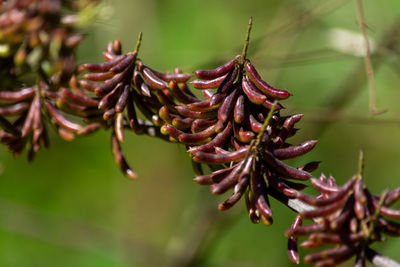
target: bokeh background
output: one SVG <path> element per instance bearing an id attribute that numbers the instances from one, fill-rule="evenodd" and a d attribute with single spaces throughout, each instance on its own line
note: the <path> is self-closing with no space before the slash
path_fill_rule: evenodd
<path id="1" fill-rule="evenodd" d="M 249 17 L 253 16 L 254 22 L 249 51 L 249 57 L 265 79 L 276 86 L 290 91 L 295 95 L 284 103 L 287 109 L 284 113 L 305 113 L 298 134 L 290 141 L 297 143 L 311 139 L 320 139 L 317 147 L 304 158 L 289 163 L 298 166 L 310 160 L 321 160 L 322 164 L 314 174 L 333 174 L 340 184 L 356 172 L 358 153 L 361 147 L 365 152 L 365 181 L 374 193 L 400 185 L 400 0 L 363 1 L 369 35 L 373 46 L 378 109 L 388 109 L 385 114 L 370 118 L 368 108 L 368 88 L 363 59 L 363 44 L 358 26 L 354 0 L 268 0 L 251 1 L 179 0 L 105 0 L 99 15 L 87 32 L 88 36 L 79 51 L 80 62 L 100 62 L 102 52 L 108 41 L 118 39 L 122 40 L 124 51 L 133 50 L 139 31 L 144 32 L 140 58 L 148 65 L 162 71 L 172 70 L 176 65 L 188 72 L 201 68 L 213 68 L 240 53 Z M 67 143 L 53 134 L 50 149 L 40 152 L 33 164 L 28 164 L 24 155 L 16 160 L 2 146 L 0 153 L 0 266 L 116 266 L 295 266 L 287 259 L 285 231 L 290 226 L 295 214 L 272 200 L 275 223 L 271 226 L 253 225 L 248 218 L 243 202 L 226 212 L 217 211 L 217 204 L 227 196 L 212 196 L 208 188 L 194 184 L 190 161 L 183 147 L 147 137 L 128 134 L 124 146 L 127 158 L 140 177 L 135 182 L 125 179 L 114 163 L 110 150 L 109 132 L 102 131 Z M 400 262 L 400 240 L 388 238 L 387 242 L 374 247 Z"/>

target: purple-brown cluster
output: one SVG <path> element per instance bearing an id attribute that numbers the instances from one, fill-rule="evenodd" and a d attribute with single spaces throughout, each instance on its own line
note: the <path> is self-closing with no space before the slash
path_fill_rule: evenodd
<path id="1" fill-rule="evenodd" d="M 383 234 L 400 237 L 400 223 L 392 220 L 400 220 L 400 211 L 389 207 L 400 199 L 400 188 L 378 195 L 371 194 L 363 183 L 360 175 L 356 175 L 342 186 L 336 185 L 334 178 L 321 175 L 319 179 L 311 178 L 312 185 L 320 194 L 316 196 L 312 196 L 293 190 L 287 191 L 286 194 L 310 205 L 309 209 L 301 211 L 290 229 L 285 232 L 289 237 L 289 256 L 291 260 L 298 263 L 299 259 L 297 251 L 297 238 L 305 235 L 309 238 L 301 243 L 302 248 L 320 248 L 320 250 L 306 255 L 304 261 L 320 267 L 325 266 L 334 266 L 356 255 L 356 266 L 365 266 L 365 261 L 370 258 L 373 251 L 369 246 L 374 242 L 383 240 Z M 311 219 L 314 223 L 307 225 L 302 225 L 302 219 Z"/>
<path id="2" fill-rule="evenodd" d="M 67 0 L 13 0 L 0 3 L 0 44 L 1 48 L 0 73 L 1 77 L 0 82 L 0 124 L 4 130 L 0 132 L 0 142 L 4 143 L 17 157 L 28 144 L 28 159 L 32 160 L 35 153 L 48 144 L 46 128 L 46 118 L 50 118 L 51 123 L 56 127 L 60 135 L 69 141 L 77 134 L 87 134 L 99 127 L 99 125 L 93 124 L 82 126 L 76 123 L 56 105 L 61 90 L 60 86 L 67 84 L 76 69 L 74 50 L 83 39 L 83 35 L 75 32 L 74 26 L 77 20 L 77 14 L 68 14 L 68 10 L 77 11 L 85 5 L 96 2 L 96 0 L 81 1 Z"/>
<path id="3" fill-rule="evenodd" d="M 255 223 L 262 221 L 267 224 L 272 223 L 272 213 L 269 203 L 268 197 L 270 189 L 280 191 L 287 188 L 303 189 L 304 185 L 290 181 L 291 179 L 304 181 L 311 177 L 310 172 L 317 168 L 318 162 L 312 162 L 298 168 L 288 166 L 283 160 L 300 156 L 310 151 L 315 145 L 317 141 L 309 141 L 294 147 L 285 141 L 298 131 L 294 126 L 301 118 L 301 114 L 284 117 L 280 116 L 279 110 L 284 107 L 280 104 L 273 101 L 288 98 L 291 94 L 287 91 L 274 88 L 262 80 L 255 68 L 249 61 L 238 56 L 225 64 L 213 70 L 199 70 L 194 72 L 198 79 L 190 82 L 195 88 L 203 90 L 203 95 L 208 99 L 193 103 L 177 106 L 178 114 L 188 116 L 191 121 L 184 129 L 178 129 L 172 124 L 163 125 L 163 130 L 177 140 L 188 145 L 188 151 L 192 156 L 193 161 L 210 165 L 213 172 L 197 176 L 194 180 L 201 184 L 209 184 L 212 194 L 222 194 L 233 188 L 231 196 L 218 206 L 221 211 L 231 208 L 244 194 L 246 200 L 248 212 L 251 220 Z M 263 125 L 274 105 L 273 115 L 263 130 Z"/>
<path id="4" fill-rule="evenodd" d="M 15 156 L 19 156 L 22 152 L 26 145 L 28 145 L 28 160 L 32 161 L 36 152 L 40 150 L 42 146 L 48 147 L 49 142 L 45 122 L 47 116 L 58 131 L 59 135 L 67 140 L 72 140 L 75 135 L 85 135 L 90 133 L 102 126 L 97 123 L 93 123 L 83 126 L 73 121 L 64 113 L 58 109 L 55 105 L 58 94 L 50 90 L 49 86 L 45 82 L 41 82 L 33 87 L 19 88 L 7 91 L 0 91 L 0 124 L 4 130 L 0 131 L 0 142 L 6 144 L 9 150 L 13 152 Z M 8 120 L 4 117 L 10 117 L 13 121 Z"/>
<path id="5" fill-rule="evenodd" d="M 79 43 L 83 40 L 84 36 L 75 32 L 74 27 L 77 18 L 66 13 L 63 9 L 73 9 L 77 7 L 77 1 L 63 0 L 16 0 L 12 1 L 7 1 L 0 5 L 0 43 L 2 46 L 2 58 L 0 65 L 1 73 L 14 77 L 29 73 L 39 70 L 45 73 L 48 77 L 52 76 L 52 82 L 58 84 L 67 82 L 75 69 L 75 61 L 74 50 Z M 6 84 L 3 80 L 1 83 Z"/>

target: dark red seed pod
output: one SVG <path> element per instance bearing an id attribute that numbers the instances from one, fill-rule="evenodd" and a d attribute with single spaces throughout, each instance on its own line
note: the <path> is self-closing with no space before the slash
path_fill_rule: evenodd
<path id="1" fill-rule="evenodd" d="M 128 99 L 129 95 L 129 85 L 125 85 L 122 92 L 119 97 L 117 103 L 115 104 L 115 108 L 116 112 L 123 112 L 124 109 L 127 104 Z"/>
<path id="2" fill-rule="evenodd" d="M 115 133 L 119 142 L 123 142 L 124 140 L 124 117 L 122 113 L 117 113 L 114 126 L 115 128 Z"/>
<path id="3" fill-rule="evenodd" d="M 225 122 L 230 118 L 232 114 L 231 113 L 235 105 L 238 94 L 238 90 L 233 90 L 225 99 L 222 104 L 218 110 L 218 119 L 223 122 Z"/>
<path id="4" fill-rule="evenodd" d="M 346 198 L 342 198 L 335 202 L 326 206 L 321 207 L 316 209 L 311 210 L 302 212 L 299 214 L 304 218 L 310 218 L 323 217 L 329 214 L 331 214 L 335 211 L 341 208 L 347 200 Z"/>
<path id="5" fill-rule="evenodd" d="M 303 180 L 307 180 L 313 176 L 310 173 L 297 169 L 287 165 L 274 157 L 269 151 L 265 151 L 265 158 L 266 162 L 272 166 L 277 172 L 285 177 L 295 179 Z"/>
<path id="6" fill-rule="evenodd" d="M 103 119 L 107 121 L 114 119 L 116 114 L 115 109 L 116 108 L 111 108 L 107 110 L 103 113 Z"/>
<path id="7" fill-rule="evenodd" d="M 262 104 L 267 98 L 267 97 L 259 92 L 258 93 L 258 89 L 249 82 L 247 77 L 244 77 L 242 80 L 242 86 L 243 90 L 247 96 L 248 99 L 253 103 L 259 105 L 257 104 Z"/>
<path id="8" fill-rule="evenodd" d="M 74 133 L 77 133 L 81 131 L 83 127 L 78 124 L 72 122 L 65 118 L 50 102 L 46 101 L 45 100 L 45 104 L 48 111 L 51 116 L 55 121 L 58 125 Z"/>
<path id="9" fill-rule="evenodd" d="M 136 112 L 131 94 L 128 94 L 127 105 L 127 116 L 128 122 L 131 128 L 135 130 L 135 131 L 138 130 L 139 125 L 137 117 Z"/>
<path id="10" fill-rule="evenodd" d="M 153 89 L 158 90 L 168 89 L 168 84 L 164 81 L 162 80 L 148 68 L 144 67 L 143 68 L 142 73 L 144 78 L 149 86 Z"/>
<path id="11" fill-rule="evenodd" d="M 268 198 L 267 190 L 265 186 L 265 183 L 261 176 L 257 175 L 256 176 L 254 172 L 250 178 L 250 182 L 252 192 L 253 191 L 256 203 L 256 206 L 261 215 L 265 217 L 266 218 L 271 218 L 272 216 L 272 210 L 271 210 Z"/>
<path id="12" fill-rule="evenodd" d="M 312 141 L 307 141 L 299 145 L 286 148 L 278 149 L 274 150 L 273 153 L 278 159 L 283 160 L 297 157 L 305 154 L 312 150 L 314 148 L 318 141 L 316 140 L 310 140 Z"/>
<path id="13" fill-rule="evenodd" d="M 234 128 L 233 126 L 234 131 L 234 135 L 237 140 L 242 143 L 248 143 L 252 140 L 254 139 L 255 135 L 252 131 L 245 131 L 242 126 L 241 128 L 238 124 L 234 123 Z"/>
<path id="14" fill-rule="evenodd" d="M 98 64 L 84 64 L 83 67 L 87 70 L 91 72 L 105 72 L 109 70 L 111 68 L 116 65 L 128 56 L 126 55 L 121 55 L 115 57 L 111 60 L 110 61 Z"/>
<path id="15" fill-rule="evenodd" d="M 168 124 L 161 126 L 161 132 L 164 134 L 170 135 L 172 137 L 177 140 L 178 140 L 180 135 L 184 134 L 185 133 L 177 129 L 173 126 L 169 124 Z"/>
<path id="16" fill-rule="evenodd" d="M 218 183 L 223 180 L 223 178 L 227 176 L 232 170 L 238 167 L 237 163 L 236 165 L 235 165 L 231 167 L 215 171 L 209 174 L 200 176 L 198 176 L 193 180 L 196 182 L 203 185 L 210 185 L 214 183 Z"/>
<path id="17" fill-rule="evenodd" d="M 169 83 L 169 87 L 173 96 L 180 102 L 185 103 L 183 104 L 194 103 L 199 103 L 200 101 L 198 98 L 192 95 L 187 93 L 179 88 L 176 82 L 174 81 L 170 81 Z"/>
<path id="18" fill-rule="evenodd" d="M 80 94 L 74 93 L 71 91 L 65 88 L 62 88 L 61 90 L 61 94 L 70 100 L 80 105 L 86 106 L 89 107 L 97 107 L 99 103 L 99 100 L 95 99 L 92 98 L 84 94 Z"/>
<path id="19" fill-rule="evenodd" d="M 274 140 L 273 142 L 275 147 L 280 147 L 285 141 L 292 133 L 294 125 L 303 117 L 303 114 L 296 114 L 286 118 L 282 127 L 278 135 Z"/>
<path id="20" fill-rule="evenodd" d="M 256 133 L 259 133 L 262 127 L 262 124 L 255 119 L 253 115 L 249 115 L 249 121 L 251 130 Z"/>
<path id="21" fill-rule="evenodd" d="M 300 245 L 301 247 L 308 248 L 314 248 L 319 247 L 322 245 L 318 243 L 315 243 L 309 240 L 307 240 L 303 241 Z"/>
<path id="22" fill-rule="evenodd" d="M 177 117 L 172 119 L 172 125 L 178 129 L 181 130 L 185 130 L 191 128 L 192 125 L 194 120 L 191 118 L 179 118 Z M 195 133 L 194 131 L 193 133 Z"/>
<path id="23" fill-rule="evenodd" d="M 335 260 L 335 264 L 341 259 L 347 258 L 352 255 L 355 251 L 357 247 L 350 244 L 348 246 L 347 244 L 338 247 L 321 251 L 309 254 L 304 257 L 304 261 L 308 263 L 315 263 L 322 260 L 333 259 Z"/>
<path id="24" fill-rule="evenodd" d="M 218 119 L 195 119 L 192 124 L 191 126 L 191 130 L 194 134 L 195 133 L 204 129 L 212 125 L 216 124 L 217 120 Z"/>
<path id="25" fill-rule="evenodd" d="M 203 152 L 198 151 L 193 153 L 193 160 L 197 162 L 205 163 L 210 164 L 221 164 L 228 163 L 234 161 L 236 162 L 242 160 L 245 156 L 247 152 L 248 148 L 249 147 L 244 147 L 239 150 L 232 152 L 222 154 L 218 154 Z"/>
<path id="26" fill-rule="evenodd" d="M 210 105 L 213 106 L 220 104 L 224 100 L 226 95 L 219 92 L 218 92 L 214 94 L 213 94 L 211 98 L 210 99 Z"/>
<path id="27" fill-rule="evenodd" d="M 215 125 L 213 125 L 203 130 L 203 131 L 191 134 L 187 133 L 182 133 L 178 138 L 179 141 L 186 144 L 193 144 L 197 143 L 202 142 L 215 133 Z"/>
<path id="28" fill-rule="evenodd" d="M 243 185 L 240 190 L 235 190 L 235 192 L 227 199 L 223 202 L 218 205 L 218 209 L 221 211 L 228 210 L 238 202 L 244 193 L 245 188 Z"/>
<path id="29" fill-rule="evenodd" d="M 292 94 L 287 91 L 274 88 L 268 84 L 264 81 L 262 79 L 254 67 L 249 61 L 246 65 L 246 72 L 248 76 L 250 81 L 253 82 L 256 87 L 265 94 L 273 98 L 274 99 L 285 99 L 291 96 Z"/>
<path id="30" fill-rule="evenodd" d="M 27 88 L 21 89 L 17 91 L 0 91 L 0 100 L 7 101 L 20 101 L 28 99 L 33 97 L 35 93 L 33 88 L 31 87 Z"/>
<path id="31" fill-rule="evenodd" d="M 360 231 L 361 232 L 348 234 L 342 233 L 344 234 L 338 233 L 323 233 L 325 232 L 317 233 L 313 233 L 309 236 L 309 240 L 315 243 L 322 244 L 340 244 L 343 242 L 353 242 L 353 243 L 359 240 L 363 237 L 363 233 Z"/>
<path id="32" fill-rule="evenodd" d="M 209 112 L 207 112 L 193 111 L 185 107 L 181 106 L 175 106 L 176 109 L 179 113 L 180 114 L 185 117 L 195 118 L 195 119 L 199 118 L 203 119 L 210 118 L 214 117 L 216 112 L 214 110 Z"/>
<path id="33" fill-rule="evenodd" d="M 245 195 L 246 205 L 248 212 L 249 217 L 252 223 L 257 224 L 259 223 L 260 219 L 258 211 L 255 205 L 255 202 L 254 195 L 251 190 L 250 191 L 249 189 Z"/>
<path id="34" fill-rule="evenodd" d="M 330 194 L 337 193 L 340 189 L 339 187 L 335 186 L 331 186 L 325 183 L 324 183 L 317 179 L 313 178 L 311 178 L 311 183 L 314 188 L 321 192 L 326 194 Z"/>
<path id="35" fill-rule="evenodd" d="M 95 94 L 99 96 L 103 96 L 107 94 L 113 90 L 120 82 L 122 82 L 128 73 L 129 69 L 115 75 L 114 76 L 114 77 L 105 81 L 104 84 L 94 89 Z"/>
<path id="36" fill-rule="evenodd" d="M 340 214 L 329 222 L 329 228 L 336 232 L 337 229 L 341 229 L 343 226 L 349 219 L 353 213 L 353 209 L 352 208 L 354 204 L 354 197 L 352 196 L 350 196 L 347 201 L 344 205 L 342 209 Z"/>
<path id="37" fill-rule="evenodd" d="M 224 145 L 230 137 L 232 129 L 232 123 L 229 121 L 223 131 L 217 134 L 211 141 L 206 144 L 200 146 L 189 148 L 188 152 L 192 154 L 197 151 L 207 152 L 211 151 L 216 147 L 220 147 Z"/>
<path id="38" fill-rule="evenodd" d="M 394 219 L 400 219 L 400 210 L 397 210 L 385 207 L 386 206 L 382 206 L 379 211 L 381 215 Z M 378 207 L 378 202 L 374 201 L 373 202 L 373 203 L 376 209 L 377 205 Z"/>
<path id="39" fill-rule="evenodd" d="M 290 236 L 288 239 L 288 253 L 289 259 L 293 262 L 297 264 L 299 264 L 300 260 L 299 253 L 298 255 L 298 250 L 297 237 Z M 295 229 L 297 227 L 302 225 L 302 220 L 300 216 L 297 216 L 294 221 L 291 227 L 291 229 Z"/>
<path id="40" fill-rule="evenodd" d="M 214 89 L 218 88 L 225 79 L 227 76 L 227 74 L 224 75 L 211 80 L 195 80 L 190 82 L 190 84 L 192 84 L 194 88 L 199 89 Z"/>
<path id="41" fill-rule="evenodd" d="M 392 205 L 400 199 L 400 187 L 397 188 L 393 190 L 388 193 L 385 199 L 385 206 L 390 206 Z"/>
<path id="42" fill-rule="evenodd" d="M 245 163 L 243 162 L 242 162 L 235 165 L 236 167 L 232 169 L 232 171 L 218 183 L 213 184 L 209 187 L 212 193 L 217 195 L 225 193 L 228 190 L 234 187 L 237 181 L 242 170 L 241 166 Z"/>
<path id="43" fill-rule="evenodd" d="M 319 164 L 322 162 L 320 161 L 314 161 L 310 162 L 306 164 L 299 167 L 297 168 L 300 170 L 302 170 L 308 172 L 312 172 L 316 170 L 319 166 Z"/>
<path id="44" fill-rule="evenodd" d="M 351 179 L 342 187 L 341 187 L 339 191 L 335 193 L 330 195 L 329 198 L 321 198 L 311 197 L 307 195 L 303 194 L 299 192 L 296 196 L 299 199 L 305 202 L 314 206 L 324 206 L 329 205 L 335 202 L 339 202 L 342 199 L 346 199 L 346 196 L 350 191 L 352 189 L 355 182 L 355 179 Z"/>
<path id="45" fill-rule="evenodd" d="M 239 57 L 235 57 L 235 58 L 231 60 L 225 64 L 215 69 L 211 70 L 198 70 L 194 72 L 197 77 L 201 79 L 209 80 L 214 79 L 223 75 L 227 73 L 233 68 L 234 68 L 236 63 L 237 63 L 237 58 Z"/>
<path id="46" fill-rule="evenodd" d="M 30 106 L 31 105 L 27 102 L 21 102 L 12 105 L 4 106 L 0 106 L 0 115 L 8 116 L 15 115 L 19 114 L 27 110 Z"/>
<path id="47" fill-rule="evenodd" d="M 87 135 L 94 132 L 99 129 L 102 125 L 101 123 L 92 123 L 84 127 L 79 131 L 78 130 L 78 135 Z"/>
<path id="48" fill-rule="evenodd" d="M 136 52 L 132 53 L 128 53 L 126 57 L 113 67 L 110 70 L 111 73 L 119 73 L 125 70 L 132 65 L 136 56 Z"/>
<path id="49" fill-rule="evenodd" d="M 116 102 L 119 98 L 121 94 L 122 88 L 122 86 L 120 85 L 119 85 L 113 89 L 113 90 L 103 97 L 99 103 L 98 108 L 101 109 L 107 109 L 115 105 Z"/>
<path id="50" fill-rule="evenodd" d="M 88 80 L 93 81 L 104 81 L 111 78 L 114 74 L 111 72 L 103 72 L 99 73 L 89 73 L 84 75 L 83 77 Z"/>
<path id="51" fill-rule="evenodd" d="M 211 98 L 203 101 L 191 103 L 186 105 L 190 110 L 195 111 L 200 111 L 204 112 L 209 111 L 216 109 L 220 106 L 218 102 L 216 105 L 211 105 Z"/>
<path id="52" fill-rule="evenodd" d="M 244 99 L 243 95 L 240 95 L 237 99 L 235 104 L 234 111 L 234 119 L 236 123 L 240 123 L 239 124 L 243 122 L 245 118 L 245 106 Z"/>
<path id="53" fill-rule="evenodd" d="M 220 93 L 224 94 L 228 92 L 232 86 L 237 77 L 238 72 L 238 68 L 236 67 L 234 67 L 228 74 L 226 78 L 224 79 L 220 85 L 217 90 L 218 93 Z"/>
<path id="54" fill-rule="evenodd" d="M 150 69 L 155 75 L 161 79 L 166 82 L 174 81 L 177 83 L 184 83 L 188 81 L 192 76 L 191 74 L 185 73 L 180 73 L 182 72 L 172 74 L 160 72 L 150 68 L 146 66 L 143 66 Z"/>
<path id="55" fill-rule="evenodd" d="M 112 150 L 114 157 L 115 161 L 120 168 L 121 170 L 128 178 L 133 179 L 137 178 L 137 174 L 130 168 L 121 150 L 121 148 L 119 142 L 115 133 L 113 131 L 111 138 L 112 146 Z"/>
<path id="56" fill-rule="evenodd" d="M 298 236 L 308 235 L 312 233 L 321 232 L 326 229 L 326 225 L 321 223 L 319 223 L 315 224 L 307 225 L 303 226 L 299 226 L 293 229 L 290 229 L 285 232 L 286 235 L 290 237 L 291 236 L 297 237 Z"/>
<path id="57" fill-rule="evenodd" d="M 377 223 L 379 227 L 381 227 L 386 234 L 397 237 L 400 237 L 400 223 L 394 222 L 386 219 L 382 217 L 379 217 Z"/>

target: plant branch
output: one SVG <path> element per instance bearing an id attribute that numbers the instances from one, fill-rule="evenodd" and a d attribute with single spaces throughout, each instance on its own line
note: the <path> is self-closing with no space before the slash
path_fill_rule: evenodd
<path id="1" fill-rule="evenodd" d="M 369 107 L 370 115 L 372 116 L 382 114 L 388 110 L 377 111 L 376 104 L 376 85 L 374 76 L 374 72 L 371 59 L 371 50 L 368 36 L 366 26 L 366 20 L 362 4 L 362 0 L 354 0 L 356 6 L 358 23 L 364 40 L 365 50 L 365 55 L 364 59 L 366 74 L 368 78 L 369 86 Z"/>

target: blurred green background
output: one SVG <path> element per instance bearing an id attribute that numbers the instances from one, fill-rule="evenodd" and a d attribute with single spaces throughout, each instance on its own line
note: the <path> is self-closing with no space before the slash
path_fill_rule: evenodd
<path id="1" fill-rule="evenodd" d="M 172 70 L 176 65 L 188 72 L 201 68 L 213 68 L 240 53 L 249 17 L 254 18 L 249 57 L 265 79 L 278 87 L 291 91 L 295 95 L 284 103 L 287 109 L 283 114 L 302 113 L 306 115 L 299 124 L 301 131 L 290 141 L 297 143 L 312 139 L 320 139 L 316 148 L 304 158 L 290 162 L 295 167 L 311 160 L 322 160 L 322 165 L 313 175 L 332 173 L 341 184 L 356 172 L 359 148 L 365 149 L 365 181 L 373 193 L 378 193 L 387 188 L 393 188 L 400 185 L 400 59 L 400 0 L 364 1 L 369 35 L 374 44 L 374 63 L 377 92 L 377 107 L 389 111 L 371 119 L 368 114 L 368 87 L 363 60 L 359 53 L 362 49 L 354 2 L 350 0 L 303 1 L 293 0 L 226 1 L 148 0 L 107 0 L 79 52 L 80 62 L 101 62 L 101 53 L 109 40 L 121 39 L 125 51 L 133 50 L 138 32 L 143 31 L 143 41 L 139 57 L 148 65 L 160 71 Z M 14 159 L 3 146 L 0 151 L 0 266 L 241 266 L 295 266 L 287 259 L 285 231 L 290 225 L 295 215 L 273 200 L 274 222 L 273 226 L 253 225 L 248 218 L 243 201 L 227 212 L 217 212 L 217 204 L 228 196 L 212 196 L 208 188 L 194 184 L 190 161 L 184 147 L 129 133 L 123 147 L 131 166 L 141 175 L 135 182 L 125 179 L 114 163 L 110 150 L 110 133 L 102 131 L 88 137 L 79 138 L 73 142 L 65 142 L 53 134 L 51 148 L 38 154 L 34 164 L 27 164 L 25 157 Z M 375 246 L 379 251 L 400 261 L 400 241 L 389 238 L 386 243 Z"/>

